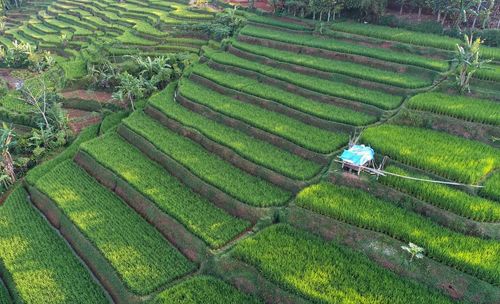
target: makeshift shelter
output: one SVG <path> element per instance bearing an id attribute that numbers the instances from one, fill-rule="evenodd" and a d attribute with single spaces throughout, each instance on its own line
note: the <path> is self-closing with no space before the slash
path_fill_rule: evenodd
<path id="1" fill-rule="evenodd" d="M 368 146 L 362 145 L 354 145 L 347 150 L 344 150 L 340 157 L 342 161 L 342 168 L 346 168 L 357 171 L 358 176 L 363 168 L 364 167 L 368 167 L 369 165 L 373 165 L 374 157 L 374 150 Z"/>

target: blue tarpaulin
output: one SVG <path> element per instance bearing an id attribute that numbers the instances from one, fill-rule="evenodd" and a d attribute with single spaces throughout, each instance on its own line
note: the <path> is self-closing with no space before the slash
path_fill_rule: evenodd
<path id="1" fill-rule="evenodd" d="M 352 147 L 347 150 L 344 150 L 340 157 L 343 161 L 359 166 L 363 165 L 372 160 L 373 160 L 374 156 L 374 150 L 371 148 L 364 145 L 353 145 Z"/>

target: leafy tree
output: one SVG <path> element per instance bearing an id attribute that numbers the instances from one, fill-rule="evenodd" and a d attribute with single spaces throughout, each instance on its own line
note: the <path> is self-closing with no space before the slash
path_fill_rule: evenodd
<path id="1" fill-rule="evenodd" d="M 125 71 L 125 72 L 118 74 L 118 80 L 117 91 L 113 93 L 113 97 L 116 99 L 129 102 L 133 112 L 135 109 L 135 101 L 143 97 L 146 90 L 144 81 L 143 77 L 137 78 Z"/>
<path id="2" fill-rule="evenodd" d="M 480 47 L 482 43 L 482 39 L 478 38 L 474 40 L 472 36 L 463 35 L 465 41 L 464 45 L 457 45 L 457 51 L 453 60 L 452 60 L 456 65 L 454 72 L 456 79 L 456 83 L 458 87 L 460 92 L 463 93 L 467 90 L 470 94 L 470 81 L 473 75 L 479 70 L 484 67 L 485 64 L 492 60 L 482 60 L 480 57 Z"/>

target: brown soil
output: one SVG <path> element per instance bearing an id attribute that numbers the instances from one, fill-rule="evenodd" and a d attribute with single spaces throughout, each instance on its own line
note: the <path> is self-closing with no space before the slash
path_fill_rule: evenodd
<path id="1" fill-rule="evenodd" d="M 66 109 L 68 113 L 69 119 L 69 125 L 71 129 L 74 133 L 79 133 L 83 129 L 88 126 L 100 123 L 101 119 L 101 116 L 95 113 L 81 110 L 77 109 Z"/>
<path id="2" fill-rule="evenodd" d="M 120 102 L 113 98 L 111 93 L 102 91 L 77 90 L 72 90 L 74 91 L 66 91 L 61 93 L 62 96 L 66 99 L 78 99 L 88 101 L 96 101 L 100 103 L 108 103 L 121 104 Z"/>
<path id="3" fill-rule="evenodd" d="M 22 81 L 22 79 L 16 78 L 12 76 L 11 75 L 11 70 L 2 68 L 1 70 L 0 68 L 0 78 L 2 78 L 6 80 L 9 88 L 13 90 L 16 86 L 16 82 L 17 83 L 20 81 Z"/>

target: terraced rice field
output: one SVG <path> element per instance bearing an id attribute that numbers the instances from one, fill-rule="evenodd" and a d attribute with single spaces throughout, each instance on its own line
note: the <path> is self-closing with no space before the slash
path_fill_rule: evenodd
<path id="1" fill-rule="evenodd" d="M 452 39 L 348 22 L 333 23 L 322 35 L 313 34 L 311 23 L 239 12 L 249 23 L 223 47 L 215 42 L 185 37 L 175 29 L 183 22 L 200 22 L 214 18 L 211 9 L 199 10 L 180 2 L 56 0 L 21 24 L 10 28 L 1 43 L 20 38 L 68 56 L 94 44 L 104 44 L 114 55 L 164 53 L 182 51 L 199 52 L 200 58 L 176 81 L 157 93 L 132 113 L 121 111 L 107 116 L 101 124 L 85 129 L 65 152 L 31 170 L 0 207 L 0 303 L 102 303 L 482 303 L 496 303 L 500 297 L 500 148 L 494 138 L 500 136 L 498 102 L 480 88 L 499 89 L 495 76 L 478 76 L 471 96 L 453 96 L 449 87 L 438 86 L 450 67 L 448 59 Z M 355 175 L 343 170 L 335 160 L 355 134 L 359 134 L 359 142 L 375 148 L 377 165 L 387 155 L 386 176 Z M 411 242 L 423 247 L 423 258 L 413 257 L 401 248 Z M 66 48 L 60 48 L 60 33 L 67 33 L 71 38 Z M 485 48 L 485 53 L 497 59 L 497 48 Z M 15 102 L 4 101 L 2 108 L 15 108 Z M 405 179 L 389 173 L 423 180 Z M 68 64 L 66 73 L 76 73 Z"/>

